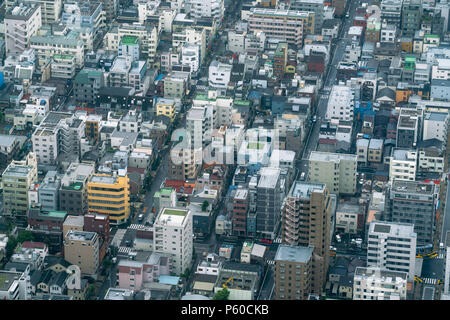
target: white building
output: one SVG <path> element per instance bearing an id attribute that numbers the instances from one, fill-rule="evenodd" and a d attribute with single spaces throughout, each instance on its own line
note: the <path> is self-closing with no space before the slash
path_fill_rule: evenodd
<path id="1" fill-rule="evenodd" d="M 449 117 L 448 113 L 434 112 L 429 112 L 425 114 L 423 125 L 423 140 L 433 139 L 437 139 L 443 142 L 447 142 L 447 134 Z"/>
<path id="2" fill-rule="evenodd" d="M 153 244 L 155 252 L 166 253 L 172 255 L 173 270 L 170 270 L 180 276 L 186 269 L 191 267 L 193 248 L 193 221 L 191 212 L 189 210 L 178 208 L 162 208 L 155 221 L 153 226 L 154 238 Z"/>
<path id="3" fill-rule="evenodd" d="M 24 272 L 4 271 L 0 271 L 1 286 L 0 287 L 0 300 L 31 300 L 31 288 L 29 270 L 30 272 L 29 266 Z"/>
<path id="4" fill-rule="evenodd" d="M 408 223 L 384 222 L 373 221 L 369 226 L 368 237 L 367 262 L 367 266 L 372 267 L 376 267 L 393 271 L 399 271 L 408 273 L 408 281 L 413 281 L 415 274 L 416 249 L 417 235 L 414 231 L 414 224 Z"/>
<path id="5" fill-rule="evenodd" d="M 213 113 L 213 109 L 211 105 L 207 105 L 200 107 L 192 107 L 188 112 L 186 116 L 186 129 L 190 136 L 192 146 L 196 149 L 203 147 L 210 143 L 212 139 Z"/>
<path id="6" fill-rule="evenodd" d="M 358 162 L 367 163 L 368 157 L 368 152 L 369 140 L 367 139 L 358 139 L 356 143 L 357 152 L 356 150 L 357 158 L 357 160 Z"/>
<path id="7" fill-rule="evenodd" d="M 189 66 L 190 70 L 191 73 L 195 73 L 198 71 L 200 63 L 200 47 L 197 45 L 193 45 L 186 43 L 182 46 L 181 63 L 182 65 L 186 65 Z"/>
<path id="8" fill-rule="evenodd" d="M 204 18 L 202 17 L 213 18 L 217 22 L 221 21 L 224 15 L 224 0 L 186 0 L 186 2 L 190 7 L 190 15 L 195 18 Z"/>
<path id="9" fill-rule="evenodd" d="M 354 111 L 354 90 L 348 86 L 340 85 L 334 85 L 331 91 L 328 102 L 327 111 L 325 116 L 327 120 L 336 119 L 349 121 L 353 121 Z"/>
<path id="10" fill-rule="evenodd" d="M 226 89 L 230 80 L 232 67 L 231 65 L 221 63 L 216 60 L 215 60 L 213 61 L 212 61 L 209 67 L 209 72 L 208 76 L 209 86 L 220 89 Z"/>
<path id="11" fill-rule="evenodd" d="M 30 38 L 35 35 L 42 26 L 41 11 L 41 7 L 37 4 L 25 2 L 11 8 L 11 10 L 7 12 L 4 19 L 5 27 L 5 33 L 6 55 L 17 54 L 21 53 L 30 46 Z"/>
<path id="12" fill-rule="evenodd" d="M 450 59 L 448 58 L 436 58 L 434 62 L 432 68 L 432 79 L 449 80 L 450 78 Z"/>
<path id="13" fill-rule="evenodd" d="M 383 270 L 373 267 L 357 267 L 355 271 L 353 285 L 353 300 L 405 300 L 407 292 L 407 283 L 408 273 L 404 272 Z"/>
<path id="14" fill-rule="evenodd" d="M 416 176 L 417 164 L 417 150 L 412 150 L 397 148 L 395 148 L 392 153 L 392 155 L 390 158 L 389 177 L 390 181 L 397 180 L 407 180 L 414 181 Z"/>

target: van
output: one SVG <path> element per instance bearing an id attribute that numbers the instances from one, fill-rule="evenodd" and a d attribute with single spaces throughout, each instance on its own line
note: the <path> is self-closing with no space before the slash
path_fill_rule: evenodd
<path id="1" fill-rule="evenodd" d="M 305 180 L 305 172 L 302 172 L 300 178 L 301 181 Z"/>
<path id="2" fill-rule="evenodd" d="M 337 234 L 335 237 L 336 237 L 336 241 L 339 243 L 341 243 L 342 239 L 341 239 L 340 235 Z"/>
<path id="3" fill-rule="evenodd" d="M 144 218 L 144 215 L 143 214 L 139 214 L 138 216 L 138 220 L 141 222 Z"/>

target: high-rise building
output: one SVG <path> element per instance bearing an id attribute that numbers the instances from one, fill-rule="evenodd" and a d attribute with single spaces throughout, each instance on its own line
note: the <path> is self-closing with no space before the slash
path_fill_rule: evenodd
<path id="1" fill-rule="evenodd" d="M 372 267 L 376 267 L 393 271 L 398 271 L 407 272 L 409 277 L 407 281 L 413 281 L 415 273 L 416 247 L 417 235 L 414 231 L 414 225 L 409 223 L 382 222 L 374 221 L 369 226 L 368 238 L 367 261 L 367 266 Z"/>
<path id="2" fill-rule="evenodd" d="M 155 252 L 171 254 L 172 259 L 173 272 L 180 276 L 186 269 L 191 267 L 193 250 L 193 220 L 191 211 L 183 208 L 175 208 L 162 208 L 155 221 L 153 227 L 153 246 Z"/>
<path id="3" fill-rule="evenodd" d="M 356 193 L 356 181 L 357 159 L 357 155 L 312 151 L 309 160 L 309 181 L 316 183 L 325 183 L 330 193 L 333 193 L 337 195 L 347 194 L 351 195 Z"/>
<path id="4" fill-rule="evenodd" d="M 224 7 L 224 0 L 189 0 L 185 1 L 190 5 L 190 14 L 192 17 L 197 19 L 202 18 L 213 18 L 216 22 L 220 22 L 224 15 L 225 10 Z"/>
<path id="5" fill-rule="evenodd" d="M 39 4 L 41 8 L 41 12 L 42 24 L 48 25 L 53 23 L 57 23 L 59 19 L 61 13 L 62 7 L 62 0 L 23 0 L 19 2 L 26 3 Z M 16 4 L 17 6 L 18 0 L 6 0 L 5 3 L 7 12 L 10 9 Z"/>
<path id="6" fill-rule="evenodd" d="M 290 191 L 285 200 L 282 212 L 282 226 L 281 231 L 283 243 L 295 246 L 310 246 L 314 247 L 312 286 L 313 292 L 320 294 L 326 281 L 326 276 L 329 264 L 330 229 L 331 227 L 331 210 L 332 206 L 331 199 L 325 184 L 316 184 L 297 181 L 293 183 Z"/>
<path id="7" fill-rule="evenodd" d="M 413 37 L 416 31 L 420 30 L 421 26 L 422 11 L 422 7 L 421 0 L 404 0 L 402 6 L 402 19 L 401 23 L 402 33 L 403 36 L 408 36 Z"/>
<path id="8" fill-rule="evenodd" d="M 281 214 L 280 214 L 282 203 L 284 196 L 283 192 L 285 181 L 281 177 L 281 172 L 280 168 L 264 167 L 260 171 L 260 177 L 257 185 L 256 206 L 256 233 L 265 238 L 274 239 L 281 219 Z"/>
<path id="9" fill-rule="evenodd" d="M 436 216 L 436 212 L 439 200 L 439 186 L 432 182 L 426 183 L 427 182 L 406 181 L 394 180 L 390 189 L 387 195 L 385 212 L 386 212 L 385 221 L 414 224 L 414 231 L 417 235 L 417 246 L 420 247 L 433 244 L 433 238 Z"/>
<path id="10" fill-rule="evenodd" d="M 290 2 L 290 10 L 309 12 L 314 12 L 315 16 L 314 29 L 316 33 L 320 33 L 322 28 L 324 17 L 324 0 L 295 0 Z"/>
<path id="11" fill-rule="evenodd" d="M 129 196 L 129 179 L 126 173 L 119 169 L 119 174 L 110 175 L 104 174 L 96 174 L 91 177 L 88 183 L 88 199 L 89 211 L 92 212 L 109 215 L 111 224 L 120 224 L 125 223 L 128 219 L 130 213 Z"/>
<path id="12" fill-rule="evenodd" d="M 301 47 L 306 34 L 314 34 L 315 30 L 315 16 L 314 12 L 306 12 L 291 10 L 270 9 L 264 8 L 252 8 L 250 14 L 248 21 L 248 30 L 254 32 L 262 31 L 269 37 L 282 39 L 288 43 Z"/>
<path id="13" fill-rule="evenodd" d="M 406 272 L 384 270 L 374 267 L 357 267 L 355 271 L 353 285 L 353 300 L 405 300 L 407 292 L 407 283 L 408 273 Z"/>
<path id="14" fill-rule="evenodd" d="M 2 175 L 3 197 L 3 209 L 4 213 L 12 214 L 14 216 L 22 216 L 26 221 L 26 217 L 29 208 L 28 191 L 33 182 L 37 181 L 37 161 L 34 153 L 30 152 L 25 161 L 12 161 L 5 170 Z"/>
<path id="15" fill-rule="evenodd" d="M 6 13 L 4 21 L 5 25 L 5 33 L 6 55 L 20 54 L 26 49 L 30 47 L 30 38 L 36 34 L 42 25 L 41 16 L 41 8 L 38 4 L 25 2 L 18 5 L 12 6 L 10 10 Z"/>
<path id="16" fill-rule="evenodd" d="M 64 237 L 64 259 L 72 264 L 77 265 L 83 274 L 94 274 L 97 272 L 99 265 L 99 238 L 96 232 L 79 231 L 77 230 L 74 231 L 70 230 Z"/>
<path id="17" fill-rule="evenodd" d="M 274 295 L 274 300 L 307 300 L 309 295 L 312 291 L 313 253 L 314 247 L 310 246 L 304 247 L 300 246 L 280 245 L 279 244 L 275 258 L 275 273 L 274 280 L 275 284 Z"/>

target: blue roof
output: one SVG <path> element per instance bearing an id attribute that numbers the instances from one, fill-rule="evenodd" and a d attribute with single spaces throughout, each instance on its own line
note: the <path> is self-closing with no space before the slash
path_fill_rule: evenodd
<path id="1" fill-rule="evenodd" d="M 160 74 L 155 78 L 155 82 L 156 82 L 163 79 L 164 75 L 165 74 Z"/>
<path id="2" fill-rule="evenodd" d="M 253 91 L 249 93 L 248 98 L 249 99 L 261 98 L 260 97 L 260 93 L 256 91 Z"/>
<path id="3" fill-rule="evenodd" d="M 177 285 L 179 281 L 180 277 L 172 276 L 162 275 L 164 276 L 159 276 L 159 283 L 173 285 Z"/>

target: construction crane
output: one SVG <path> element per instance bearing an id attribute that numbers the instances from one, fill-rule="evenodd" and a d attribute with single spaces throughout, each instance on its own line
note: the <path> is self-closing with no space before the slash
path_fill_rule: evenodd
<path id="1" fill-rule="evenodd" d="M 232 285 L 234 285 L 234 281 L 233 277 L 231 277 L 227 279 L 225 283 L 223 283 L 222 287 L 224 288 L 228 288 L 227 284 L 231 281 L 232 283 Z"/>

